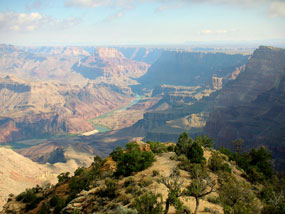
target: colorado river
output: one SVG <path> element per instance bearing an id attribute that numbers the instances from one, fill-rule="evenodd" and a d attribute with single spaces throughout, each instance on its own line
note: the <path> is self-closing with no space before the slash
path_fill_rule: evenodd
<path id="1" fill-rule="evenodd" d="M 129 104 L 128 105 L 114 110 L 106 113 L 90 120 L 90 121 L 95 129 L 92 131 L 83 133 L 81 134 L 85 136 L 92 135 L 98 133 L 106 132 L 112 130 L 108 127 L 104 126 L 100 124 L 97 124 L 91 121 L 94 121 L 96 119 L 101 119 L 112 116 L 115 112 L 128 109 L 129 108 L 136 104 L 141 100 L 141 96 L 137 95 L 136 96 L 136 97 L 134 101 L 133 101 Z"/>

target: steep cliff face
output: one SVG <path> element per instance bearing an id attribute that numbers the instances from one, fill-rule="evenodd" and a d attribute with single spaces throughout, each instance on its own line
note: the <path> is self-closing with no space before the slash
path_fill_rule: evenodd
<path id="1" fill-rule="evenodd" d="M 39 138 L 48 135 L 59 133 L 63 133 L 67 131 L 67 127 L 66 127 L 64 119 L 55 113 L 46 113 L 42 114 L 36 114 L 22 117 L 12 118 L 0 118 L 0 132 L 2 135 L 0 139 L 0 143 L 2 143 L 28 138 Z"/>
<path id="2" fill-rule="evenodd" d="M 261 46 L 256 50 L 254 52 L 246 66 L 245 71 L 240 74 L 235 81 L 230 82 L 225 89 L 221 91 L 217 98 L 217 105 L 224 106 L 240 105 L 242 103 L 249 103 L 255 100 L 257 96 L 266 91 L 270 90 L 275 87 L 277 87 L 281 79 L 285 72 L 284 67 L 284 63 L 285 53 L 284 49 L 281 49 L 270 47 Z"/>
<path id="3" fill-rule="evenodd" d="M 216 98 L 216 106 L 214 110 L 207 121 L 205 129 L 205 133 L 215 138 L 218 146 L 222 146 L 231 147 L 230 142 L 236 139 L 240 138 L 245 140 L 244 149 L 252 148 L 256 146 L 265 145 L 269 147 L 273 152 L 274 157 L 279 159 L 277 163 L 279 167 L 284 163 L 285 137 L 285 128 L 284 124 L 285 118 L 285 92 L 284 88 L 285 82 L 285 50 L 268 47 L 259 47 L 254 53 L 246 67 L 246 71 L 238 76 L 238 78 L 222 90 Z"/>
<path id="4" fill-rule="evenodd" d="M 151 66 L 146 74 L 137 80 L 141 83 L 142 87 L 151 88 L 164 84 L 180 86 L 192 86 L 203 85 L 209 81 L 214 74 L 218 77 L 223 77 L 235 71 L 236 67 L 239 67 L 246 63 L 248 59 L 248 56 L 238 54 L 232 55 L 221 53 L 197 53 L 185 52 L 165 51 L 157 61 Z"/>

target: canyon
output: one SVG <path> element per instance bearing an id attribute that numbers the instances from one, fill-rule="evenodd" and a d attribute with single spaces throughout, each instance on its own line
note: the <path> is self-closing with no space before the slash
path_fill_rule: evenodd
<path id="1" fill-rule="evenodd" d="M 217 147 L 233 148 L 232 142 L 237 139 L 243 139 L 243 150 L 246 151 L 254 147 L 265 146 L 271 151 L 275 160 L 275 167 L 284 170 L 284 131 L 285 58 L 284 49 L 261 46 L 251 54 L 245 53 L 193 52 L 188 50 L 155 48 L 88 47 L 19 47 L 8 45 L 0 45 L 0 145 L 10 148 L 12 159 L 18 155 L 26 160 L 30 159 L 40 167 L 60 165 L 55 172 L 49 171 L 54 174 L 65 171 L 73 172 L 78 166 L 86 166 L 95 155 L 105 157 L 116 147 L 121 146 L 132 140 L 148 140 L 166 142 L 176 142 L 179 135 L 186 131 L 192 138 L 204 134 L 214 138 Z M 50 177 L 32 184 L 53 181 Z M 8 173 L 15 164 L 8 169 L 3 168 L 3 173 Z"/>

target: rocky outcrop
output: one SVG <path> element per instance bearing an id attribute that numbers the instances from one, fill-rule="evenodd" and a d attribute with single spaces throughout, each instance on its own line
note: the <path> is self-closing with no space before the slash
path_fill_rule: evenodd
<path id="1" fill-rule="evenodd" d="M 214 76 L 213 75 L 212 80 L 210 85 L 212 89 L 213 88 L 214 90 L 218 90 L 222 89 L 223 83 L 223 78 L 219 78 L 219 77 Z"/>

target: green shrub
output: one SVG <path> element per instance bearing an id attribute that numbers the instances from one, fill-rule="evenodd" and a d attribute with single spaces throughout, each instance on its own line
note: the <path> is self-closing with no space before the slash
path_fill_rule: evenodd
<path id="1" fill-rule="evenodd" d="M 133 197 L 131 194 L 125 194 L 123 193 L 119 195 L 117 199 L 118 201 L 122 202 L 123 205 L 125 205 L 129 204 L 131 200 Z"/>
<path id="2" fill-rule="evenodd" d="M 46 202 L 44 203 L 43 204 L 40 209 L 39 212 L 39 214 L 49 214 L 50 212 L 49 208 L 47 203 Z"/>
<path id="3" fill-rule="evenodd" d="M 27 211 L 33 209 L 37 206 L 39 202 L 43 200 L 43 197 L 39 197 L 35 194 L 36 188 L 32 188 L 34 189 L 27 189 L 16 197 L 16 201 L 21 201 L 26 204 L 25 210 Z"/>
<path id="4" fill-rule="evenodd" d="M 57 195 L 53 196 L 50 200 L 49 203 L 51 207 L 55 207 L 58 203 L 59 199 L 60 200 L 58 196 L 59 195 Z"/>
<path id="5" fill-rule="evenodd" d="M 59 198 L 57 201 L 57 203 L 54 209 L 54 214 L 60 214 L 62 209 L 66 206 L 67 202 L 66 204 L 67 201 L 63 198 Z"/>
<path id="6" fill-rule="evenodd" d="M 148 192 L 135 199 L 133 206 L 138 212 L 138 214 L 162 214 L 163 212 L 163 207 L 162 196 L 158 194 L 155 194 L 151 192 Z"/>
<path id="7" fill-rule="evenodd" d="M 105 186 L 101 188 L 98 194 L 101 196 L 99 197 L 108 197 L 112 199 L 113 198 L 116 196 L 116 190 L 118 189 L 118 185 L 117 180 L 110 178 L 106 178 L 105 181 Z"/>
<path id="8" fill-rule="evenodd" d="M 27 203 L 31 201 L 35 200 L 36 196 L 33 190 L 34 189 L 26 189 L 25 192 L 23 192 L 16 197 L 16 200 L 19 201 L 24 201 L 22 202 Z"/>
<path id="9" fill-rule="evenodd" d="M 141 187 L 146 187 L 152 184 L 152 178 L 150 177 L 144 177 L 140 180 L 139 185 Z"/>
<path id="10" fill-rule="evenodd" d="M 215 204 L 219 204 L 219 198 L 215 196 L 208 196 L 207 199 L 208 202 Z"/>
<path id="11" fill-rule="evenodd" d="M 218 154 L 218 152 L 214 152 L 213 151 L 211 159 L 210 157 L 209 160 L 209 168 L 214 172 L 220 171 L 227 172 L 231 172 L 231 169 L 229 165 L 230 164 L 224 163 L 224 160 L 221 155 Z"/>
<path id="12" fill-rule="evenodd" d="M 128 176 L 130 175 L 134 172 L 138 172 L 143 170 L 147 168 L 153 163 L 155 159 L 153 153 L 151 152 L 144 151 L 140 151 L 138 145 L 134 143 L 128 143 L 126 146 L 127 150 L 128 151 L 124 152 L 119 149 L 116 149 L 115 151 L 111 153 L 112 157 L 117 163 L 117 168 L 116 173 L 115 171 L 116 176 L 121 176 L 119 175 Z"/>
<path id="13" fill-rule="evenodd" d="M 228 173 L 229 174 L 225 173 L 225 176 L 219 179 L 220 184 L 219 193 L 219 199 L 221 202 L 224 208 L 224 213 L 231 214 L 243 214 L 245 213 L 249 214 L 260 213 L 260 206 L 258 205 L 258 201 L 255 195 L 251 189 L 250 185 L 245 183 L 246 182 L 240 182 L 238 181 Z"/>
<path id="14" fill-rule="evenodd" d="M 220 151 L 224 154 L 228 155 L 229 159 L 236 162 L 236 164 L 246 172 L 247 176 L 246 176 L 249 181 L 254 182 L 263 182 L 267 180 L 270 180 L 274 174 L 274 172 L 272 164 L 272 157 L 270 153 L 266 151 L 267 150 L 263 147 L 258 148 L 260 149 L 252 149 L 249 153 L 245 152 L 241 154 L 237 152 L 231 153 L 230 150 L 224 148 L 220 148 Z"/>
<path id="15" fill-rule="evenodd" d="M 189 160 L 193 163 L 200 163 L 204 160 L 205 160 L 204 156 L 203 158 L 204 152 L 201 146 L 198 145 L 198 143 L 194 142 L 192 146 L 186 151 L 186 155 Z"/>
<path id="16" fill-rule="evenodd" d="M 187 152 L 192 145 L 193 143 L 193 140 L 190 138 L 189 137 L 187 133 L 185 132 L 183 133 L 179 136 L 175 149 L 175 152 L 177 156 L 180 156 L 182 154 L 186 154 L 186 150 Z"/>
<path id="17" fill-rule="evenodd" d="M 114 212 L 114 214 L 138 214 L 138 211 L 134 209 L 129 208 L 122 206 L 121 206 L 117 207 L 117 208 Z"/>
<path id="18" fill-rule="evenodd" d="M 167 147 L 167 151 L 170 152 L 174 152 L 175 150 L 175 145 L 171 145 Z"/>
<path id="19" fill-rule="evenodd" d="M 150 146 L 151 151 L 156 154 L 161 154 L 165 152 L 167 152 L 167 148 L 164 143 L 157 142 L 147 141 L 145 142 L 148 143 Z"/>
<path id="20" fill-rule="evenodd" d="M 127 178 L 124 182 L 124 187 L 133 186 L 134 186 L 136 182 L 135 181 L 133 177 L 131 177 Z"/>
<path id="21" fill-rule="evenodd" d="M 152 173 L 153 178 L 154 177 L 159 175 L 159 171 L 157 170 L 153 170 Z"/>
<path id="22" fill-rule="evenodd" d="M 204 134 L 201 137 L 199 136 L 196 137 L 195 140 L 196 143 L 201 146 L 209 148 L 213 148 L 214 144 L 213 138 L 210 138 Z"/>
<path id="23" fill-rule="evenodd" d="M 125 191 L 127 193 L 129 193 L 135 196 L 141 195 L 142 192 L 141 188 L 137 185 L 133 185 L 135 186 L 128 186 Z"/>
<path id="24" fill-rule="evenodd" d="M 70 173 L 68 172 L 64 173 L 61 173 L 61 174 L 57 176 L 58 180 L 58 183 L 66 182 L 70 177 L 69 178 Z"/>
<path id="25" fill-rule="evenodd" d="M 205 207 L 204 210 L 204 212 L 210 212 L 211 213 L 212 212 L 211 208 Z"/>
<path id="26" fill-rule="evenodd" d="M 80 167 L 76 169 L 74 173 L 74 176 L 78 176 L 82 175 L 85 170 L 84 167 Z"/>

